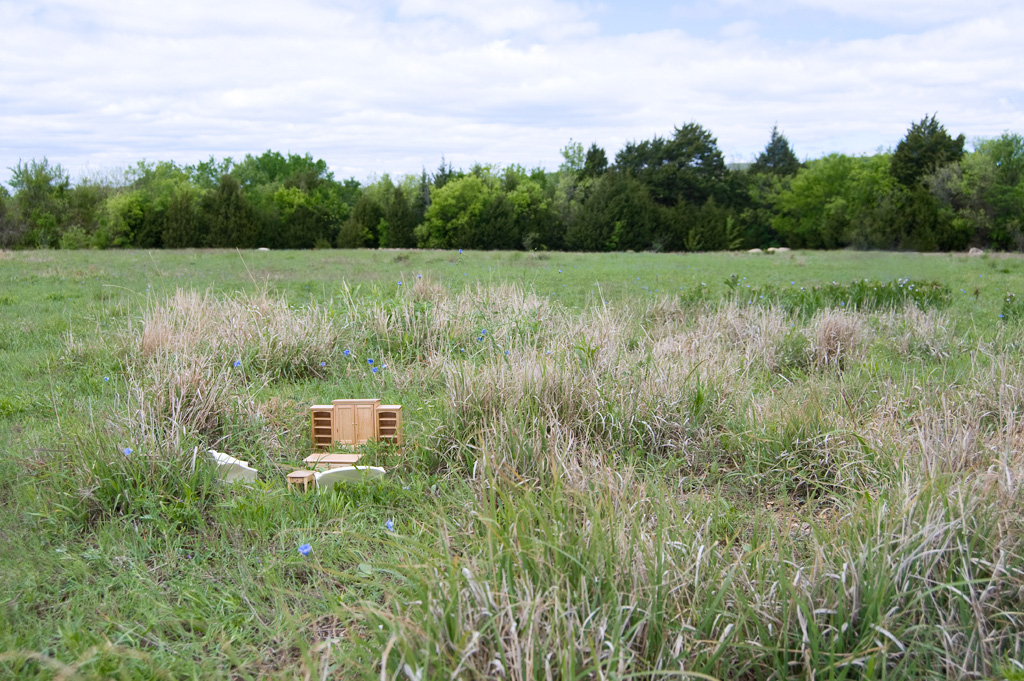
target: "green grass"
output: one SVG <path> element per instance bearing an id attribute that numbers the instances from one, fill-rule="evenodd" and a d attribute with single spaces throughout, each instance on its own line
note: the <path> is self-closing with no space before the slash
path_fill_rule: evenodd
<path id="1" fill-rule="evenodd" d="M 664 678 L 1020 678 L 1024 675 L 1020 593 L 1024 593 L 1024 519 L 1022 515 L 1024 368 L 1018 294 L 1024 291 L 1024 258 L 852 252 L 704 255 L 408 252 L 0 252 L 0 678 Z M 283 477 L 309 450 L 308 406 L 332 398 L 366 396 L 404 405 L 405 453 L 368 446 L 365 460 L 390 469 L 377 483 L 348 485 L 322 496 L 287 493 Z M 261 477 L 252 488 L 221 485 L 197 453 L 212 447 L 253 462 Z"/>

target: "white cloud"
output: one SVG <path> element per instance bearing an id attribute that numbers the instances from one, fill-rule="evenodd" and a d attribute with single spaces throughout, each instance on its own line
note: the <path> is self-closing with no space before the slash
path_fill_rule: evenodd
<path id="1" fill-rule="evenodd" d="M 854 17 L 884 23 L 918 26 L 932 26 L 945 23 L 969 20 L 976 17 L 995 14 L 1014 9 L 1019 6 L 1018 0 L 975 0 L 971 3 L 959 0 L 777 0 L 767 5 L 761 0 L 717 0 L 719 5 L 736 10 L 756 10 L 764 12 L 779 13 L 805 8 L 830 11 L 841 17 Z"/>
<path id="2" fill-rule="evenodd" d="M 407 19 L 419 19 L 427 17 L 442 17 L 449 20 L 467 24 L 487 36 L 503 36 L 517 32 L 527 32 L 551 38 L 591 33 L 596 29 L 596 25 L 587 19 L 579 6 L 573 3 L 548 0 L 522 0 L 512 3 L 501 0 L 398 0 L 398 15 Z"/>
<path id="3" fill-rule="evenodd" d="M 625 141 L 670 134 L 673 126 L 695 120 L 713 131 L 727 156 L 747 159 L 763 147 L 776 121 L 802 157 L 832 151 L 865 152 L 896 143 L 911 122 L 935 111 L 949 130 L 975 136 L 1024 129 L 1024 89 L 1018 75 L 1024 52 L 1013 29 L 1024 24 L 1024 12 L 1001 2 L 980 0 L 986 11 L 916 32 L 902 30 L 881 38 L 797 43 L 771 39 L 736 4 L 735 21 L 719 35 L 702 39 L 663 27 L 619 37 L 599 34 L 582 4 L 529 0 L 517 5 L 490 2 L 402 0 L 396 4 L 296 2 L 286 8 L 267 0 L 238 3 L 184 1 L 151 6 L 107 0 L 14 3 L 0 0 L 0 25 L 8 26 L 0 53 L 0 168 L 43 154 L 71 169 L 131 164 L 143 158 L 193 162 L 213 154 L 238 156 L 270 149 L 322 156 L 341 176 L 412 172 L 436 166 L 442 153 L 457 166 L 478 161 L 557 167 L 560 149 L 569 138 L 605 145 L 611 157 Z M 913 13 L 919 2 L 885 3 L 893 15 Z M 802 4 L 831 7 L 826 0 L 800 0 Z"/>

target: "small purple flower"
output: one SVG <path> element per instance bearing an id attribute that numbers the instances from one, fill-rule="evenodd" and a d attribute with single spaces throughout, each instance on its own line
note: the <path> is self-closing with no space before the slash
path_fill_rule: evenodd
<path id="1" fill-rule="evenodd" d="M 369 358 L 365 361 L 367 361 L 367 363 L 372 365 L 374 361 L 373 359 Z"/>
<path id="2" fill-rule="evenodd" d="M 371 372 L 375 374 L 378 373 L 379 369 L 378 367 L 373 367 Z"/>
<path id="3" fill-rule="evenodd" d="M 321 367 L 325 367 L 326 364 L 323 360 L 320 364 Z"/>
<path id="4" fill-rule="evenodd" d="M 242 364 L 240 360 L 235 360 L 233 366 L 236 367 L 240 367 Z"/>
<path id="5" fill-rule="evenodd" d="M 481 331 L 481 335 L 485 335 L 487 334 L 487 330 L 486 329 L 482 329 Z"/>
<path id="6" fill-rule="evenodd" d="M 343 353 L 344 357 L 345 355 L 346 357 L 351 355 L 351 350 L 349 349 L 345 349 Z"/>
<path id="7" fill-rule="evenodd" d="M 558 272 L 561 273 L 562 273 L 562 269 L 559 269 Z"/>
<path id="8" fill-rule="evenodd" d="M 422 279 L 422 275 L 420 274 L 421 275 L 417 275 L 418 280 L 419 279 Z"/>
<path id="9" fill-rule="evenodd" d="M 129 447 L 125 447 L 123 451 L 124 456 L 128 457 L 129 456 L 133 453 L 133 450 Z"/>
<path id="10" fill-rule="evenodd" d="M 308 542 L 299 546 L 298 549 L 299 553 L 304 556 L 308 556 L 311 551 L 311 546 Z"/>
<path id="11" fill-rule="evenodd" d="M 463 251 L 460 247 L 459 252 L 460 255 L 461 253 L 462 255 Z"/>
<path id="12" fill-rule="evenodd" d="M 394 532 L 394 524 L 392 519 L 388 519 L 385 523 L 385 527 L 387 531 L 392 532 Z"/>
<path id="13" fill-rule="evenodd" d="M 110 378 L 108 377 L 104 377 L 104 382 L 109 382 Z"/>

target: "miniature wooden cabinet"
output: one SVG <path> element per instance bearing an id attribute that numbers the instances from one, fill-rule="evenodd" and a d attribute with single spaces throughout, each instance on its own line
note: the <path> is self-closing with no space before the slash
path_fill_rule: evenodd
<path id="1" fill-rule="evenodd" d="M 377 438 L 381 441 L 394 446 L 400 447 L 402 443 L 401 432 L 401 427 L 402 413 L 400 405 L 382 405 L 377 407 L 377 426 L 376 428 Z"/>
<path id="2" fill-rule="evenodd" d="M 350 465 L 358 461 L 360 454 L 356 452 L 343 452 L 329 453 L 325 450 L 336 444 L 353 448 L 374 439 L 401 449 L 402 443 L 402 405 L 381 405 L 379 399 L 340 399 L 332 401 L 332 405 L 314 405 L 311 410 L 312 445 L 315 453 L 304 460 L 309 464 L 328 467 Z"/>

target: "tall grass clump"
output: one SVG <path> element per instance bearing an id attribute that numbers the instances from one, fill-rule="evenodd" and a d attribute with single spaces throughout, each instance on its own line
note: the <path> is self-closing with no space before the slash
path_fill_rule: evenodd
<path id="1" fill-rule="evenodd" d="M 261 395 L 269 385 L 323 375 L 325 362 L 340 355 L 344 326 L 332 319 L 327 307 L 313 304 L 295 308 L 265 287 L 228 297 L 179 289 L 166 300 L 154 301 L 122 340 L 125 391 L 121 396 L 121 425 L 139 441 L 154 449 L 180 451 L 184 445 L 198 439 L 212 446 L 233 431 L 250 434 L 250 442 L 265 448 L 280 449 L 280 441 L 260 426 L 262 414 L 272 408 Z"/>
<path id="2" fill-rule="evenodd" d="M 433 518 L 430 533 L 395 539 L 407 547 L 399 587 L 389 608 L 369 607 L 381 673 L 390 678 L 656 678 L 668 673 L 706 678 L 966 678 L 993 675 L 998 660 L 1016 659 L 1021 653 L 1017 602 L 1024 585 L 1024 562 L 1018 488 L 1001 484 L 937 482 L 918 491 L 897 491 L 859 505 L 833 533 L 790 534 L 762 514 L 738 537 L 723 533 L 721 499 L 675 499 L 659 484 L 648 485 L 624 473 L 617 478 L 594 480 L 588 493 L 525 490 L 513 481 L 491 480 L 469 512 Z"/>

